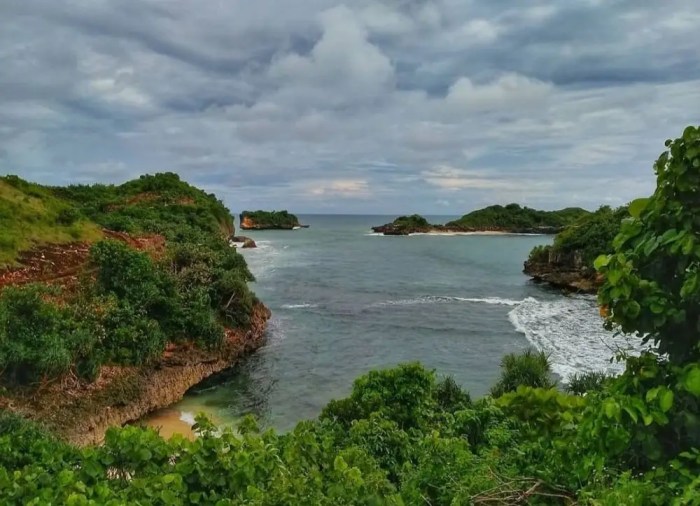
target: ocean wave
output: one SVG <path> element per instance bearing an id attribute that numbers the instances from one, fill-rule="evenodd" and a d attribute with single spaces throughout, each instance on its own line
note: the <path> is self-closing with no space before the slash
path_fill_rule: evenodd
<path id="1" fill-rule="evenodd" d="M 614 375 L 625 369 L 623 363 L 611 362 L 611 358 L 620 350 L 636 355 L 644 348 L 640 339 L 628 336 L 617 336 L 613 333 L 605 330 L 594 297 L 576 296 L 543 301 L 530 297 L 510 311 L 508 316 L 515 329 L 524 335 L 533 346 L 549 355 L 553 371 L 566 381 L 575 373 L 584 372 L 603 371 Z"/>
<path id="2" fill-rule="evenodd" d="M 452 296 L 424 296 L 416 298 L 393 300 L 376 303 L 375 306 L 401 306 L 425 304 L 453 303 L 457 302 L 480 303 L 495 305 L 515 306 L 521 303 L 521 301 L 496 297 L 471 298 Z"/>
<path id="3" fill-rule="evenodd" d="M 193 426 L 196 422 L 195 418 L 195 414 L 190 412 L 185 411 L 181 411 L 180 414 L 179 419 L 184 422 L 191 426 Z"/>
<path id="4" fill-rule="evenodd" d="M 285 304 L 281 306 L 281 308 L 286 309 L 299 309 L 310 308 L 314 308 L 318 307 L 318 304 L 304 303 L 300 304 Z"/>

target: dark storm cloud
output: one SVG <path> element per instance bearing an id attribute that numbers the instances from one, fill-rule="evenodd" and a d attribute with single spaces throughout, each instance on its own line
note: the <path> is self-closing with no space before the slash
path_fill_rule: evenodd
<path id="1" fill-rule="evenodd" d="M 623 202 L 652 189 L 651 163 L 666 139 L 700 118 L 700 58 L 695 41 L 700 15 L 694 0 L 492 2 L 484 0 L 365 0 L 343 4 L 332 0 L 247 0 L 183 2 L 115 0 L 5 0 L 0 11 L 0 170 L 55 184 L 73 181 L 117 181 L 148 171 L 169 170 L 222 195 L 234 210 L 250 207 L 288 207 L 299 211 L 459 213 L 479 205 L 512 200 L 549 207 Z"/>

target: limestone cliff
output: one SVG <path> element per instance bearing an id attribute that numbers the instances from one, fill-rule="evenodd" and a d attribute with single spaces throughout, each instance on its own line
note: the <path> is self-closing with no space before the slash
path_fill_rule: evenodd
<path id="1" fill-rule="evenodd" d="M 593 267 L 586 264 L 580 252 L 560 253 L 547 246 L 539 255 L 533 255 L 524 264 L 524 273 L 530 276 L 537 282 L 543 282 L 555 287 L 582 293 L 595 293 L 601 281 Z"/>
<path id="2" fill-rule="evenodd" d="M 259 302 L 254 309 L 249 328 L 244 330 L 228 330 L 226 340 L 222 348 L 213 352 L 196 348 L 191 345 L 180 345 L 169 348 L 157 364 L 145 367 L 104 367 L 99 379 L 93 383 L 84 383 L 68 379 L 26 396 L 7 398 L 0 397 L 0 408 L 10 409 L 30 418 L 40 421 L 62 438 L 76 445 L 100 444 L 108 427 L 121 425 L 140 418 L 152 411 L 168 406 L 180 400 L 189 389 L 206 378 L 233 365 L 246 354 L 256 350 L 264 344 L 265 328 L 271 312 Z"/>

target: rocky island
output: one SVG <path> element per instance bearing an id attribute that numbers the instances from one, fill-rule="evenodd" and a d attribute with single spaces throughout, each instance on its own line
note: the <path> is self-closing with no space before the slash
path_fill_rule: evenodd
<path id="1" fill-rule="evenodd" d="M 232 366 L 239 358 L 261 346 L 270 312 L 250 290 L 247 283 L 253 279 L 242 256 L 227 244 L 234 232 L 232 215 L 217 198 L 181 181 L 174 173 L 147 175 L 120 185 L 48 187 L 30 183 L 15 176 L 0 177 L 0 413 L 7 411 L 37 421 L 64 440 L 80 445 L 100 442 L 109 426 L 119 426 L 180 400 L 188 389 L 214 373 Z"/>
<path id="2" fill-rule="evenodd" d="M 495 205 L 471 212 L 458 219 L 443 224 L 431 224 L 421 215 L 402 216 L 390 223 L 372 228 L 373 232 L 388 235 L 409 235 L 415 233 L 471 233 L 486 232 L 509 233 L 556 234 L 578 219 L 589 214 L 586 210 L 579 208 L 568 208 L 556 211 L 545 211 L 537 210 L 515 204 L 509 204 L 505 206 Z"/>
<path id="3" fill-rule="evenodd" d="M 289 213 L 285 210 L 279 211 L 267 211 L 259 210 L 257 211 L 243 211 L 240 215 L 240 228 L 243 230 L 291 230 L 301 228 L 308 228 L 308 225 L 301 225 L 296 215 Z"/>
<path id="4" fill-rule="evenodd" d="M 546 283 L 551 286 L 569 291 L 585 293 L 595 293 L 603 281 L 594 268 L 593 263 L 596 257 L 611 250 L 613 239 L 619 233 L 621 221 L 629 215 L 626 207 L 614 209 L 604 205 L 595 212 L 584 216 L 566 227 L 556 236 L 552 245 L 535 246 L 524 265 L 524 273 L 532 277 L 535 281 Z"/>

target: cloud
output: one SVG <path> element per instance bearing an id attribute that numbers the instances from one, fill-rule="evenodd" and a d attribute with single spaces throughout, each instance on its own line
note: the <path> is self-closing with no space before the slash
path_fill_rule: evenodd
<path id="1" fill-rule="evenodd" d="M 307 186 L 308 193 L 314 196 L 352 198 L 367 198 L 370 194 L 370 189 L 367 181 L 362 179 L 336 179 L 334 180 L 315 182 Z"/>
<path id="2" fill-rule="evenodd" d="M 486 111 L 495 109 L 512 111 L 513 108 L 526 108 L 541 107 L 553 90 L 553 85 L 544 82 L 514 73 L 506 73 L 493 81 L 483 84 L 476 84 L 466 77 L 459 78 L 450 88 L 445 99 L 446 105 L 451 111 L 463 112 L 475 112 Z"/>
<path id="3" fill-rule="evenodd" d="M 421 174 L 425 182 L 443 190 L 453 191 L 464 190 L 493 190 L 501 192 L 530 191 L 536 190 L 540 191 L 544 188 L 548 188 L 552 186 L 546 182 L 532 182 L 525 180 L 518 180 L 511 177 L 505 178 L 491 177 L 487 171 L 473 171 L 446 166 L 439 166 L 422 172 Z"/>
<path id="4" fill-rule="evenodd" d="M 514 3 L 441 0 L 297 0 L 163 2 L 158 0 L 28 1 L 5 0 L 0 25 L 0 171 L 53 184 L 102 181 L 115 182 L 147 171 L 174 170 L 189 180 L 221 195 L 232 209 L 285 207 L 298 212 L 425 213 L 436 211 L 460 214 L 478 206 L 509 201 L 549 208 L 577 205 L 593 208 L 602 202 L 621 203 L 651 191 L 655 183 L 651 166 L 666 140 L 700 118 L 700 66 L 695 33 L 700 17 L 693 0 L 668 0 L 661 18 L 655 5 L 634 0 Z"/>

